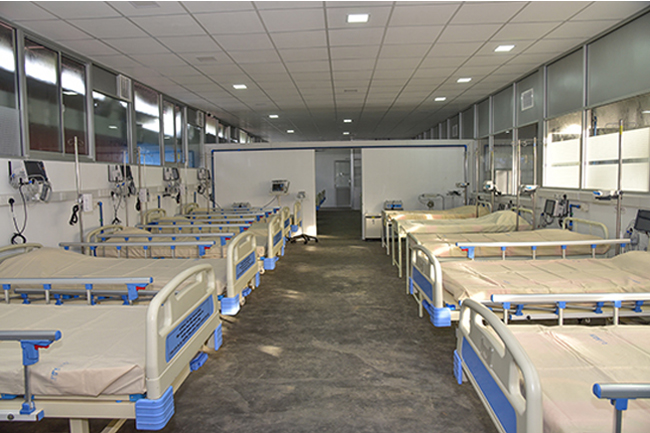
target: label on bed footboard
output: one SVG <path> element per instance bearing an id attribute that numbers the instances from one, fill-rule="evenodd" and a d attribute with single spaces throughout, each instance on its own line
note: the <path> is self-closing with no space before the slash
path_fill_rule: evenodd
<path id="1" fill-rule="evenodd" d="M 282 237 L 282 231 L 280 231 L 274 236 L 273 240 L 273 244 L 274 246 L 278 244 L 281 241 Z"/>
<path id="2" fill-rule="evenodd" d="M 255 257 L 255 252 L 252 253 L 240 261 L 236 266 L 236 279 L 238 279 L 248 271 L 256 262 Z"/>
<path id="3" fill-rule="evenodd" d="M 433 288 L 432 284 L 417 268 L 413 267 L 413 277 L 412 275 L 413 280 L 430 301 L 433 302 Z"/>
<path id="4" fill-rule="evenodd" d="M 195 333 L 214 313 L 214 308 L 213 297 L 210 296 L 198 307 L 191 313 L 171 332 L 166 336 L 166 345 L 165 349 L 166 355 L 166 361 L 169 362 L 182 348 L 191 338 Z"/>

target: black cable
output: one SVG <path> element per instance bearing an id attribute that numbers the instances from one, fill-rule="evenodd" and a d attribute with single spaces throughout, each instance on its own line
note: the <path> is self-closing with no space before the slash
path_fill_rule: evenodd
<path id="1" fill-rule="evenodd" d="M 79 213 L 80 208 L 79 204 L 75 204 L 72 208 L 72 214 L 69 223 L 71 225 L 75 225 L 79 220 L 78 211 Z"/>
<path id="2" fill-rule="evenodd" d="M 18 239 L 22 240 L 22 244 L 27 242 L 26 238 L 23 234 L 26 228 L 27 220 L 27 213 L 26 200 L 23 191 L 22 192 L 23 183 L 21 182 L 18 189 L 23 203 L 24 213 L 24 218 L 23 225 L 21 229 L 18 228 L 18 225 L 14 211 L 14 201 L 12 197 L 9 202 L 11 208 L 13 223 L 16 231 L 15 232 L 11 239 L 11 244 L 17 244 Z"/>

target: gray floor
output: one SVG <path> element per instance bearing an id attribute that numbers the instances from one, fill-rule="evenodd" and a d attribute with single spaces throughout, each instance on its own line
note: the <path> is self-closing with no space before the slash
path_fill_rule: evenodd
<path id="1" fill-rule="evenodd" d="M 427 319 L 418 319 L 416 303 L 404 293 L 404 285 L 378 241 L 360 241 L 360 213 L 334 210 L 318 212 L 319 242 L 288 244 L 285 256 L 278 262 L 277 269 L 262 276 L 261 286 L 252 293 L 239 315 L 224 322 L 224 344 L 201 369 L 191 375 L 175 396 L 176 413 L 163 432 L 496 432 L 489 417 L 469 384 L 457 386 L 452 375 L 452 354 L 455 343 L 454 328 L 435 329 Z M 46 420 L 34 425 L 0 424 L 1 431 L 62 432 L 68 429 L 64 420 Z M 134 421 L 127 421 L 121 432 L 135 432 Z M 106 422 L 93 421 L 91 431 L 98 433 Z"/>

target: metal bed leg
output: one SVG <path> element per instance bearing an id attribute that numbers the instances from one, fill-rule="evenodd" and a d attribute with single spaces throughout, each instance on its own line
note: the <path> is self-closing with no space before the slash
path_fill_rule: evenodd
<path id="1" fill-rule="evenodd" d="M 126 419 L 114 419 L 116 420 L 111 420 L 107 426 L 100 432 L 102 433 L 117 433 L 121 428 L 126 421 Z"/>
<path id="2" fill-rule="evenodd" d="M 70 418 L 69 423 L 70 433 L 90 433 L 89 424 L 88 419 L 82 419 Z"/>

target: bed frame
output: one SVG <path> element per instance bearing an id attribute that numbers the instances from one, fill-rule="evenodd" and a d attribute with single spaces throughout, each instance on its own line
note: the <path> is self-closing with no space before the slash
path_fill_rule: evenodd
<path id="1" fill-rule="evenodd" d="M 302 239 L 306 245 L 311 239 L 318 243 L 318 237 L 308 235 L 304 233 L 303 219 L 302 202 L 299 200 L 295 200 L 293 207 L 293 214 L 291 217 L 292 221 L 291 223 L 290 232 L 288 235 L 288 239 L 294 244 L 298 239 Z M 299 232 L 301 233 L 293 236 L 290 235 L 297 233 Z"/>
<path id="2" fill-rule="evenodd" d="M 36 408 L 43 411 L 45 417 L 70 418 L 70 432 L 75 433 L 88 432 L 90 418 L 111 419 L 135 419 L 137 429 L 158 430 L 165 426 L 174 413 L 173 395 L 188 375 L 206 361 L 208 355 L 200 352 L 206 342 L 212 338 L 215 349 L 220 347 L 222 338 L 221 325 L 214 273 L 211 266 L 203 264 L 185 270 L 172 279 L 148 304 L 144 330 L 146 338 L 145 351 L 145 372 L 146 394 L 142 396 L 116 395 L 104 395 L 97 397 L 54 396 L 38 395 L 35 401 Z M 16 400 L 4 400 L 0 401 L 0 410 L 19 413 L 20 407 Z M 132 308 L 116 306 L 114 308 Z M 47 357 L 47 351 L 41 355 Z"/>
<path id="3" fill-rule="evenodd" d="M 451 326 L 452 321 L 458 320 L 459 302 L 448 292 L 443 289 L 442 269 L 439 260 L 426 248 L 417 244 L 411 248 L 411 275 L 407 281 L 406 293 L 412 295 L 418 304 L 418 315 L 423 318 L 423 310 L 427 311 L 434 326 L 439 327 Z M 540 242 L 535 245 L 545 244 L 545 246 L 582 245 L 598 245 L 617 244 L 624 245 L 628 243 L 630 239 L 605 239 L 597 241 Z M 509 314 L 510 305 L 492 305 L 492 307 L 504 309 L 507 317 L 523 320 L 548 318 L 548 311 L 543 311 L 545 317 L 536 317 L 535 311 L 524 311 L 522 307 L 518 307 L 513 315 Z M 588 317 L 592 314 L 599 314 L 595 317 L 606 317 L 597 304 L 582 313 L 582 317 Z M 536 243 L 529 242 L 527 243 L 509 243 L 515 246 L 529 246 Z M 557 311 L 554 317 L 559 316 Z"/>
<path id="4" fill-rule="evenodd" d="M 468 378 L 486 408 L 495 425 L 500 432 L 515 433 L 542 433 L 544 424 L 542 388 L 539 376 L 530 358 L 514 335 L 503 322 L 485 306 L 473 300 L 466 300 L 462 305 L 457 333 L 457 348 L 454 353 L 454 374 L 459 385 Z M 650 384 L 594 384 L 593 393 L 599 398 L 610 399 L 615 408 L 615 431 L 620 433 L 622 412 L 627 409 L 628 399 L 643 398 L 650 398 Z"/>
<path id="5" fill-rule="evenodd" d="M 273 270 L 280 256 L 284 256 L 285 242 L 283 221 L 281 218 L 282 214 L 275 214 L 268 218 L 266 223 L 256 223 L 261 227 L 265 227 L 266 247 L 265 256 L 260 259 L 262 263 L 264 270 Z"/>

